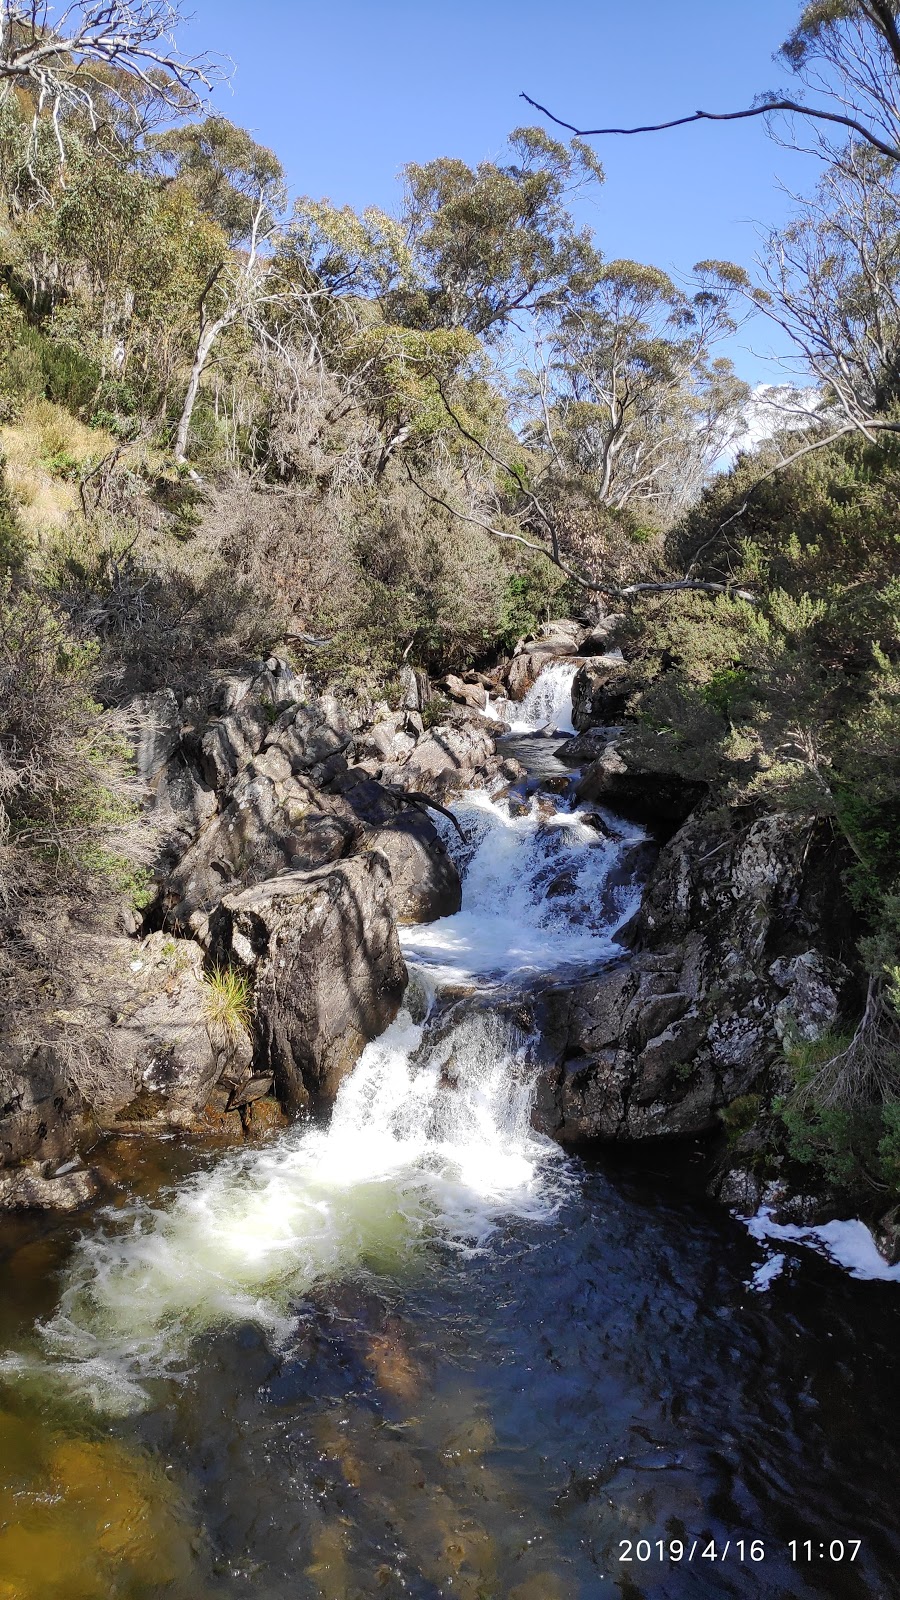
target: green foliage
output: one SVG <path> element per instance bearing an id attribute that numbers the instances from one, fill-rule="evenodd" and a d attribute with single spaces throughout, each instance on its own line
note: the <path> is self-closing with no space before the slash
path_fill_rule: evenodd
<path id="1" fill-rule="evenodd" d="M 721 1109 L 719 1115 L 726 1134 L 729 1145 L 734 1145 L 754 1126 L 762 1106 L 761 1096 L 757 1094 L 749 1094 L 737 1098 Z"/>
<path id="2" fill-rule="evenodd" d="M 507 578 L 496 633 L 505 650 L 512 650 L 519 639 L 534 633 L 542 622 L 546 622 L 554 614 L 569 613 L 572 598 L 566 578 L 545 561 L 531 560 L 519 571 L 512 572 Z"/>

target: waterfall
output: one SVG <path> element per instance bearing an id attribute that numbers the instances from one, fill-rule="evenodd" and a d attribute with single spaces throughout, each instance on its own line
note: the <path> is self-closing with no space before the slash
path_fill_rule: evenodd
<path id="1" fill-rule="evenodd" d="M 154 1205 L 140 1198 L 105 1212 L 74 1249 L 56 1311 L 40 1328 L 40 1353 L 6 1357 L 7 1369 L 49 1372 L 103 1409 L 128 1410 L 144 1405 L 146 1381 L 188 1373 L 196 1336 L 226 1325 L 253 1322 L 277 1345 L 289 1341 L 296 1324 L 295 1306 L 317 1283 L 362 1271 L 398 1275 L 429 1247 L 480 1250 L 504 1217 L 549 1218 L 571 1182 L 571 1168 L 559 1148 L 529 1126 L 533 1081 L 528 1039 L 478 1004 L 450 1023 L 441 992 L 447 985 L 482 990 L 500 981 L 520 986 L 579 965 L 598 966 L 616 954 L 615 931 L 636 906 L 639 892 L 627 860 L 640 831 L 604 814 L 604 825 L 544 794 L 526 803 L 471 791 L 454 807 L 468 836 L 464 847 L 448 824 L 447 840 L 463 873 L 463 905 L 455 916 L 401 930 L 411 976 L 409 1008 L 368 1048 L 341 1087 L 328 1128 L 299 1123 L 267 1145 L 228 1152 Z M 575 668 L 559 663 L 546 669 L 522 709 L 537 722 L 561 703 Z"/>
<path id="2" fill-rule="evenodd" d="M 521 703 L 503 699 L 491 703 L 488 714 L 507 723 L 510 733 L 520 735 L 545 731 L 553 733 L 572 734 L 576 731 L 572 723 L 572 684 L 580 664 L 569 660 L 561 660 L 544 667 L 536 681 L 529 689 Z"/>

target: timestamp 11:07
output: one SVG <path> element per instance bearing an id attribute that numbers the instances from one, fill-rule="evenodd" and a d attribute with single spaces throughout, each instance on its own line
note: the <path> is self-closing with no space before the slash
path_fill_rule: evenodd
<path id="1" fill-rule="evenodd" d="M 834 1539 L 827 1543 L 823 1541 L 793 1539 L 787 1542 L 793 1562 L 827 1560 L 833 1562 L 854 1561 L 859 1553 L 862 1541 L 857 1539 Z"/>

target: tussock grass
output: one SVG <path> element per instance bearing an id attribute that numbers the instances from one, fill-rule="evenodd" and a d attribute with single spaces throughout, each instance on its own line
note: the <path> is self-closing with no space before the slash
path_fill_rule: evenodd
<path id="1" fill-rule="evenodd" d="M 204 978 L 203 1010 L 206 1021 L 233 1039 L 248 1031 L 252 1009 L 252 997 L 249 979 L 230 968 L 214 967 Z"/>

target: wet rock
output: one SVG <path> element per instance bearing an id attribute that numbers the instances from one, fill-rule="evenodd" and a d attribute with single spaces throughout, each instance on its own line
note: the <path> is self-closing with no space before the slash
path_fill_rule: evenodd
<path id="1" fill-rule="evenodd" d="M 460 876 L 433 823 L 421 811 L 405 810 L 385 825 L 364 835 L 360 847 L 364 850 L 376 850 L 386 858 L 390 867 L 391 894 L 398 923 L 403 925 L 427 922 L 456 913 L 461 907 L 462 891 Z"/>
<path id="2" fill-rule="evenodd" d="M 714 1197 L 740 1215 L 746 1217 L 753 1216 L 758 1211 L 761 1201 L 761 1188 L 760 1181 L 754 1173 L 744 1168 L 729 1168 L 716 1180 L 713 1191 Z"/>
<path id="3" fill-rule="evenodd" d="M 651 767 L 646 759 L 620 742 L 607 744 L 600 756 L 587 767 L 577 785 L 576 795 L 579 800 L 601 801 L 613 809 L 636 820 L 666 827 L 682 823 L 706 793 L 705 783 L 689 779 L 664 766 Z"/>
<path id="4" fill-rule="evenodd" d="M 399 1008 L 407 977 L 397 938 L 387 861 L 373 851 L 313 871 L 288 873 L 223 899 L 210 920 L 210 940 L 214 958 L 234 964 L 251 975 L 255 990 L 254 1028 L 256 1071 L 273 1073 L 278 1098 L 289 1114 L 330 1104 L 366 1043 L 384 1030 Z"/>
<path id="5" fill-rule="evenodd" d="M 572 766 L 581 766 L 597 760 L 602 756 L 610 741 L 610 733 L 590 731 L 569 738 L 554 750 L 554 754 L 558 760 Z"/>
<path id="6" fill-rule="evenodd" d="M 545 1060 L 536 1107 L 536 1125 L 564 1142 L 635 1140 L 698 1134 L 715 1128 L 721 1107 L 764 1086 L 779 1057 L 784 1031 L 798 1031 L 808 1038 L 839 1021 L 841 1005 L 855 1006 L 853 981 L 840 941 L 854 942 L 830 854 L 831 840 L 827 827 L 796 815 L 766 815 L 746 821 L 724 811 L 711 816 L 693 815 L 661 852 L 646 889 L 642 908 L 626 934 L 636 953 L 630 961 L 546 996 Z M 837 948 L 821 948 L 829 936 L 838 939 Z"/>
<path id="7" fill-rule="evenodd" d="M 0 1211 L 51 1210 L 65 1212 L 76 1211 L 91 1202 L 100 1193 L 100 1184 L 96 1174 L 82 1167 L 52 1175 L 42 1166 L 28 1165 L 0 1172 Z"/>

